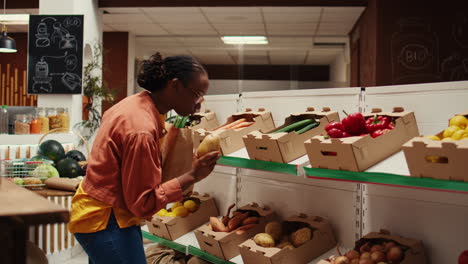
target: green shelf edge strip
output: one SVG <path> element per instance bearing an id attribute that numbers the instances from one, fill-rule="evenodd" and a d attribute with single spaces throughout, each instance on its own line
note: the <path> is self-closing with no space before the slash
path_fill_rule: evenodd
<path id="1" fill-rule="evenodd" d="M 424 189 L 439 190 L 453 192 L 461 192 L 465 193 L 468 192 L 468 182 L 464 182 L 444 180 L 428 178 L 420 178 L 386 173 L 366 172 L 357 172 L 337 170 L 314 168 L 305 168 L 306 176 L 318 178 L 324 178 L 336 180 L 350 181 L 368 183 L 388 185 L 394 185 L 413 188 Z"/>
<path id="2" fill-rule="evenodd" d="M 146 231 L 142 230 L 143 237 L 149 240 L 162 245 L 178 251 L 184 253 L 186 253 L 186 246 L 172 241 L 158 236 L 156 236 Z"/>
<path id="3" fill-rule="evenodd" d="M 265 161 L 257 160 L 252 160 L 243 158 L 223 156 L 218 160 L 217 164 L 222 165 L 234 167 L 250 169 L 275 172 L 281 173 L 290 174 L 297 176 L 297 169 L 296 165 L 281 163 Z"/>
<path id="4" fill-rule="evenodd" d="M 143 237 L 149 240 L 162 245 L 178 251 L 183 253 L 187 253 L 187 246 L 183 245 L 161 237 L 157 236 L 154 235 L 146 231 L 142 230 Z M 202 250 L 189 245 L 188 248 L 188 254 L 190 254 L 198 257 L 215 264 L 234 264 L 234 263 L 227 261 L 226 261 L 206 252 Z"/>
<path id="5" fill-rule="evenodd" d="M 234 264 L 234 263 L 221 259 L 215 256 L 193 246 L 189 245 L 189 254 L 191 254 L 198 257 L 215 264 Z"/>

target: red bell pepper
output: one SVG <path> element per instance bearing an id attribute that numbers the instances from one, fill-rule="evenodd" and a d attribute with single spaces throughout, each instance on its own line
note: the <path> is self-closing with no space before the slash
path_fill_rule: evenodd
<path id="1" fill-rule="evenodd" d="M 390 129 L 380 129 L 378 130 L 377 130 L 371 133 L 371 137 L 374 138 L 378 137 L 392 130 Z"/>
<path id="2" fill-rule="evenodd" d="M 332 138 L 342 138 L 343 136 L 343 131 L 340 130 L 336 128 L 333 128 L 328 131 L 328 135 Z"/>
<path id="3" fill-rule="evenodd" d="M 458 263 L 461 264 L 468 264 L 468 250 L 464 250 L 466 251 L 463 251 L 460 255 L 458 259 Z"/>
<path id="4" fill-rule="evenodd" d="M 341 131 L 343 131 L 343 127 L 341 123 L 337 122 L 332 122 L 328 123 L 325 127 L 325 131 L 327 131 L 327 132 L 331 129 L 335 128 Z"/>
<path id="5" fill-rule="evenodd" d="M 374 117 L 371 117 L 366 120 L 366 128 L 368 133 L 371 133 L 377 130 L 382 129 L 386 129 L 391 124 L 391 120 L 389 117 L 385 116 L 379 116 L 375 115 Z"/>
<path id="6" fill-rule="evenodd" d="M 362 114 L 360 113 L 353 113 L 348 115 L 345 111 L 343 111 L 347 116 L 342 120 L 342 124 L 345 131 L 352 135 L 359 135 L 366 132 L 366 122 Z"/>
<path id="7" fill-rule="evenodd" d="M 352 136 L 347 132 L 345 130 L 343 133 L 343 137 L 342 135 L 343 138 L 350 137 Z"/>

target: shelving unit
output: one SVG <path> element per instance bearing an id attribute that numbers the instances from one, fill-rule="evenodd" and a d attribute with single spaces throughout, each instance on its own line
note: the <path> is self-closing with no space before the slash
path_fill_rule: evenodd
<path id="1" fill-rule="evenodd" d="M 459 253 L 467 249 L 468 239 L 465 235 L 468 231 L 464 222 L 468 217 L 468 183 L 421 178 L 410 177 L 405 158 L 402 152 L 397 153 L 370 168 L 364 172 L 353 172 L 311 168 L 306 155 L 288 164 L 250 160 L 244 148 L 232 154 L 221 158 L 212 175 L 197 185 L 195 189 L 201 193 L 207 192 L 215 197 L 220 213 L 224 214 L 228 206 L 235 202 L 240 206 L 252 202 L 271 207 L 283 218 L 299 213 L 318 215 L 331 220 L 339 245 L 345 248 L 352 248 L 356 240 L 369 232 L 386 229 L 395 234 L 423 240 L 430 263 L 455 263 Z M 410 85 L 387 87 L 329 89 L 264 93 L 245 93 L 240 96 L 206 97 L 208 108 L 215 112 L 228 112 L 234 109 L 239 110 L 248 107 L 254 109 L 262 107 L 272 111 L 276 125 L 281 125 L 285 117 L 291 113 L 303 111 L 307 106 L 319 107 L 328 106 L 335 110 L 365 111 L 375 107 L 390 109 L 395 106 L 403 106 L 406 110 L 415 112 L 421 134 L 433 134 L 445 128 L 449 119 L 453 114 L 464 111 L 468 95 L 468 82 L 459 82 Z M 197 247 L 197 243 L 192 232 L 175 241 L 181 244 L 192 247 Z M 332 255 L 338 255 L 335 249 L 310 263 L 315 263 Z M 240 256 L 230 260 L 235 263 L 242 263 Z M 229 99 L 236 98 L 237 108 L 232 101 L 228 103 Z M 225 120 L 220 114 L 220 124 Z"/>

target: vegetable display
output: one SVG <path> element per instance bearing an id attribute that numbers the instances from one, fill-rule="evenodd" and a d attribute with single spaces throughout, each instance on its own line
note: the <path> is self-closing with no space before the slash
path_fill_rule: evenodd
<path id="1" fill-rule="evenodd" d="M 256 235 L 253 240 L 258 246 L 265 247 L 289 248 L 292 249 L 300 247 L 308 241 L 312 239 L 312 229 L 310 225 L 306 223 L 302 222 L 292 222 L 286 221 L 282 223 L 277 221 L 273 221 L 268 223 L 265 227 L 265 232 Z"/>
<path id="2" fill-rule="evenodd" d="M 468 120 L 465 116 L 459 115 L 455 115 L 457 116 L 452 117 L 449 122 L 449 126 L 440 134 L 436 135 L 432 135 L 424 136 L 427 138 L 432 140 L 441 141 L 439 140 L 446 141 L 452 141 L 468 139 Z"/>
<path id="3" fill-rule="evenodd" d="M 227 214 L 220 219 L 216 217 L 210 217 L 210 225 L 213 231 L 218 232 L 235 232 L 240 235 L 244 233 L 245 231 L 250 229 L 256 226 L 259 222 L 259 215 L 256 211 L 246 210 L 237 210 L 230 216 L 231 211 L 236 204 L 232 204 L 228 209 Z"/>
<path id="4" fill-rule="evenodd" d="M 157 212 L 158 217 L 159 216 L 178 217 L 185 217 L 197 211 L 200 205 L 200 201 L 197 199 L 188 199 L 182 202 L 177 202 L 172 205 L 170 209 L 162 209 Z"/>
<path id="5" fill-rule="evenodd" d="M 254 122 L 250 122 L 245 118 L 241 118 L 232 122 L 221 126 L 212 130 L 213 131 L 223 130 L 234 129 L 238 129 L 248 127 L 254 124 Z"/>
<path id="6" fill-rule="evenodd" d="M 331 138 L 344 138 L 354 136 L 362 136 L 369 135 L 373 138 L 378 137 L 392 130 L 395 126 L 393 119 L 389 116 L 375 115 L 366 119 L 362 114 L 358 113 L 353 113 L 348 115 L 345 111 L 346 116 L 341 123 L 337 122 L 331 122 L 325 126 L 325 131 L 327 132 L 327 136 Z"/>
<path id="7" fill-rule="evenodd" d="M 286 126 L 275 131 L 272 133 L 289 133 L 295 131 L 299 134 L 302 134 L 314 128 L 319 126 L 320 123 L 312 119 L 305 119 Z"/>

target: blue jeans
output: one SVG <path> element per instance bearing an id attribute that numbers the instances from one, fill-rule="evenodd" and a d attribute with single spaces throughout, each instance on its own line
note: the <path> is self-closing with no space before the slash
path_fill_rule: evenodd
<path id="1" fill-rule="evenodd" d="M 93 233 L 75 233 L 75 237 L 81 245 L 89 257 L 89 264 L 146 264 L 146 260 L 143 246 L 141 230 L 139 226 L 134 226 L 126 228 L 119 228 L 117 222 L 113 213 L 111 213 L 106 229 Z"/>

